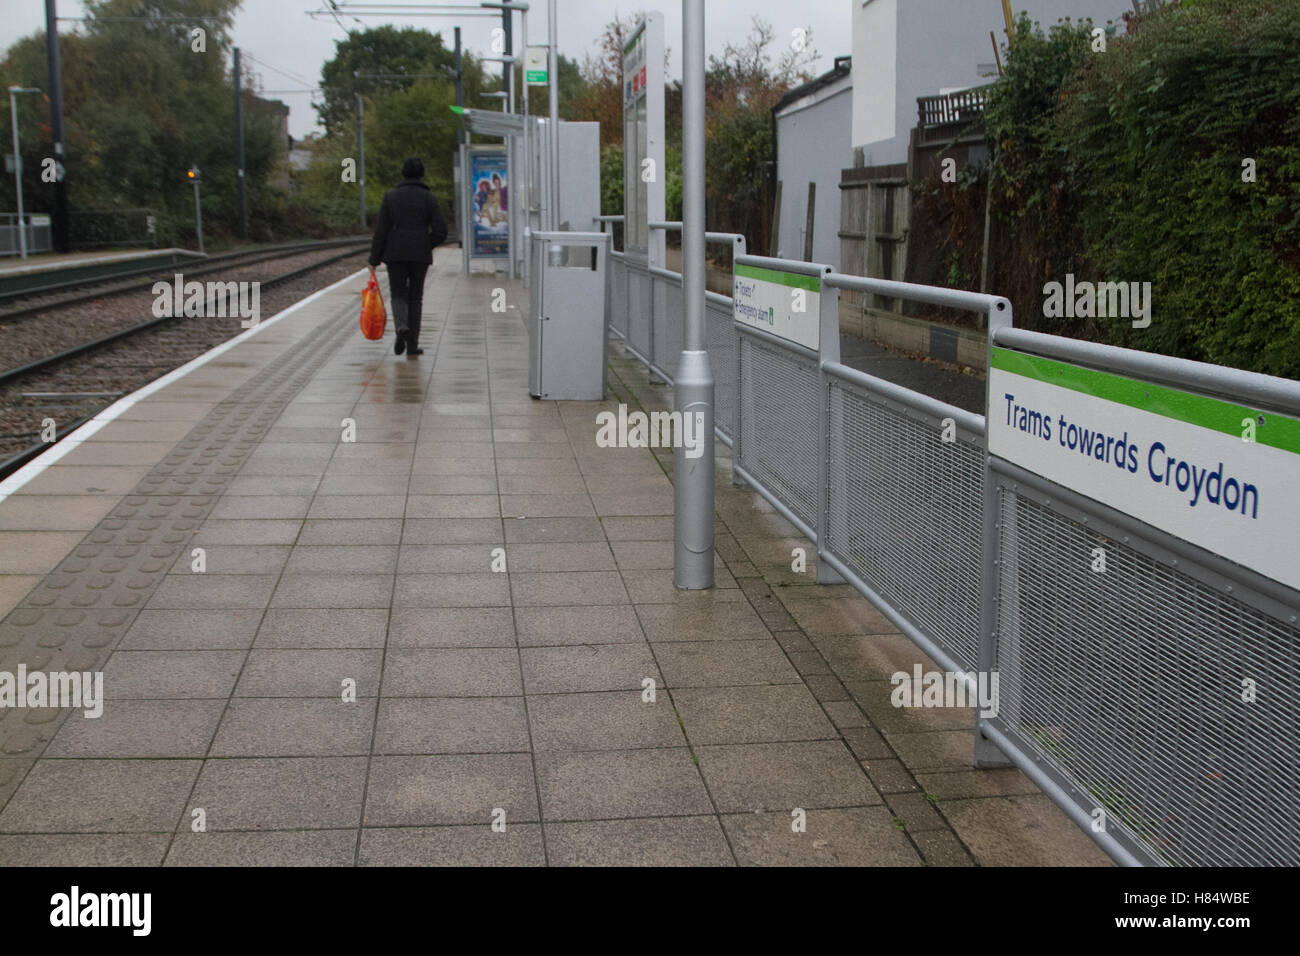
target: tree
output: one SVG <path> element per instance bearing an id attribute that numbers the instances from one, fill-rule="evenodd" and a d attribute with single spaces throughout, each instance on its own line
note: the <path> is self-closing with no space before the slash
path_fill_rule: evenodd
<path id="1" fill-rule="evenodd" d="M 1008 241 L 992 264 L 994 288 L 1022 306 L 1021 324 L 1028 324 L 1046 281 L 1063 280 L 1066 273 L 1083 273 L 1083 242 L 1078 226 L 1078 195 L 1066 187 L 1069 161 L 1056 134 L 1056 118 L 1078 71 L 1091 55 L 1091 21 L 1060 21 L 1045 32 L 1023 12 L 1016 25 L 1014 46 L 1004 49 L 1004 75 L 990 90 L 984 116 L 991 163 L 992 208 Z M 1092 334 L 1090 320 L 1045 320 L 1038 316 L 1042 332 Z"/>
<path id="2" fill-rule="evenodd" d="M 449 108 L 454 102 L 454 56 L 437 43 L 415 37 L 424 31 L 384 28 L 355 32 L 336 46 L 336 56 L 322 67 L 322 75 L 334 84 L 333 101 L 342 117 L 315 146 L 312 164 L 302 178 L 304 196 L 326 218 L 355 219 L 358 184 L 342 176 L 345 163 L 357 164 L 354 86 L 366 83 L 364 122 L 367 180 L 377 188 L 367 189 L 367 206 L 376 211 L 385 189 L 397 181 L 403 160 L 414 155 L 423 159 L 427 181 L 448 215 L 455 215 L 452 174 L 459 121 Z M 487 68 L 500 69 L 465 52 L 461 60 L 466 107 L 493 109 L 479 94 L 500 86 L 499 76 L 491 76 Z M 367 62 L 389 64 L 381 69 L 377 64 L 354 72 L 398 73 L 402 76 L 352 77 L 353 69 Z M 401 50 L 401 70 L 394 69 L 386 51 Z"/>
<path id="3" fill-rule="evenodd" d="M 707 193 L 714 227 L 745 234 L 752 248 L 766 248 L 768 167 L 773 148 L 771 110 L 779 99 L 793 87 L 811 78 L 808 66 L 818 58 L 808 29 L 809 42 L 798 51 L 792 46 L 773 59 L 773 28 L 755 15 L 749 34 L 741 44 L 727 43 L 721 56 L 710 56 L 706 76 Z"/>
<path id="4" fill-rule="evenodd" d="M 600 123 L 602 147 L 623 142 L 623 96 L 622 63 L 624 47 L 641 18 L 637 14 L 626 18 L 618 17 L 606 24 L 599 43 L 600 54 L 596 57 L 587 54 L 581 69 L 585 84 L 575 105 L 575 117 Z"/>
<path id="5" fill-rule="evenodd" d="M 183 171 L 195 162 L 203 169 L 205 221 L 216 234 L 237 220 L 237 180 L 232 146 L 234 114 L 230 64 L 230 32 L 239 3 L 232 0 L 90 0 L 83 32 L 61 36 L 66 155 L 69 171 L 69 199 L 74 211 L 146 205 L 160 216 L 160 241 L 175 241 L 170 224 L 192 222 L 192 196 Z M 53 155 L 48 96 L 21 100 L 19 122 L 38 133 L 24 136 L 25 194 L 32 210 L 49 210 L 53 198 L 51 185 L 40 180 L 41 160 Z M 246 166 L 250 188 L 259 188 L 276 160 L 275 132 L 268 117 L 255 110 L 245 110 Z M 10 81 L 44 88 L 48 84 L 43 33 L 19 41 L 6 52 L 4 71 Z M 202 30 L 200 44 L 193 31 Z"/>
<path id="6" fill-rule="evenodd" d="M 397 28 L 390 25 L 351 32 L 347 38 L 336 42 L 335 56 L 322 66 L 321 77 L 322 103 L 316 106 L 321 124 L 331 136 L 341 134 L 355 121 L 355 95 L 360 92 L 363 96 L 411 89 L 415 83 L 431 74 L 454 82 L 455 54 L 444 46 L 440 35 L 412 27 Z"/>
<path id="7" fill-rule="evenodd" d="M 984 117 L 993 170 L 993 288 L 1015 301 L 1019 326 L 1284 376 L 1300 377 L 1300 148 L 1300 5 L 1282 0 L 1187 0 L 1130 18 L 1128 34 L 1109 38 L 1105 52 L 1093 51 L 1091 22 L 1060 23 L 1045 32 L 1022 16 L 1002 79 L 992 88 Z M 1132 316 L 1048 317 L 1043 314 L 1044 285 L 1071 273 L 1086 282 L 1150 283 L 1150 325 L 1134 329 Z"/>

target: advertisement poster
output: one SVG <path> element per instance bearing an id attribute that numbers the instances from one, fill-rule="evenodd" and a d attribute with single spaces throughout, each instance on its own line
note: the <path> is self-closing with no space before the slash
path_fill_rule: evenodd
<path id="1" fill-rule="evenodd" d="M 471 200 L 471 213 L 473 222 L 471 256 L 479 258 L 509 258 L 509 232 L 507 158 L 504 151 L 473 151 L 469 156 Z"/>

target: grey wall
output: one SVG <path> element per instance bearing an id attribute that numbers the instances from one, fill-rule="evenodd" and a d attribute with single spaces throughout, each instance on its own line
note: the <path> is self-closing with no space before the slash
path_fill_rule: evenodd
<path id="1" fill-rule="evenodd" d="M 816 182 L 816 191 L 813 260 L 839 268 L 840 171 L 852 162 L 851 129 L 852 93 L 845 80 L 845 88 L 809 107 L 777 117 L 777 177 L 783 182 L 778 236 L 780 257 L 802 260 L 804 231 L 806 222 L 808 182 Z M 767 254 L 768 250 L 751 250 L 752 253 Z"/>

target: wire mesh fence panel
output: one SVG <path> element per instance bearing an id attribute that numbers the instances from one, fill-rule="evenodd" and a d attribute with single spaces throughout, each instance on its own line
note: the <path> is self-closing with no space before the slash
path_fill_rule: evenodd
<path id="1" fill-rule="evenodd" d="M 665 297 L 665 306 L 663 310 L 663 339 L 659 339 L 660 329 L 656 329 L 656 351 L 659 355 L 658 365 L 675 377 L 683 348 L 684 326 L 684 297 L 682 281 L 680 276 L 675 280 L 665 280 L 661 282 Z"/>
<path id="2" fill-rule="evenodd" d="M 818 473 L 819 387 L 819 373 L 817 360 L 743 333 L 739 337 L 740 466 L 810 528 L 816 528 L 820 478 Z"/>
<path id="3" fill-rule="evenodd" d="M 654 331 L 652 364 L 666 374 L 670 382 L 676 374 L 680 360 L 683 337 L 683 294 L 680 274 L 675 274 L 676 278 L 669 278 L 659 272 L 650 276 L 654 303 L 653 314 Z"/>
<path id="4" fill-rule="evenodd" d="M 734 329 L 733 305 L 731 299 L 717 300 L 709 296 L 706 303 L 706 346 L 709 352 L 711 370 L 715 381 L 714 412 L 715 427 L 730 440 L 734 440 L 736 415 L 738 376 L 738 366 L 737 335 Z"/>
<path id="5" fill-rule="evenodd" d="M 1300 680 L 1300 634 L 1292 618 L 1286 621 L 1257 607 L 1246 591 L 1210 585 L 1133 534 L 1107 532 L 1037 495 L 1004 487 L 998 492 L 1000 565 L 995 669 L 999 675 L 999 720 L 1021 748 L 1054 767 L 1078 793 L 1080 804 L 1112 832 L 1120 832 L 1156 860 L 1171 865 L 1296 865 L 1300 860 Z M 1096 548 L 1105 549 L 1104 573 L 1094 570 Z"/>
<path id="6" fill-rule="evenodd" d="M 624 256 L 620 253 L 613 253 L 610 257 L 610 284 L 609 289 L 610 319 L 609 324 L 612 331 L 626 340 L 628 332 L 627 273 Z"/>
<path id="7" fill-rule="evenodd" d="M 943 421 L 880 396 L 861 386 L 832 376 L 828 378 L 829 396 L 827 520 L 822 548 L 843 562 L 883 599 L 969 671 L 977 668 L 981 589 L 983 489 L 983 437 L 954 429 L 952 441 L 944 441 Z"/>
<path id="8" fill-rule="evenodd" d="M 652 338 L 653 332 L 651 310 L 652 306 L 650 277 L 644 264 L 625 259 L 627 278 L 627 304 L 628 326 L 626 340 L 629 347 L 644 361 L 650 361 L 652 357 Z"/>

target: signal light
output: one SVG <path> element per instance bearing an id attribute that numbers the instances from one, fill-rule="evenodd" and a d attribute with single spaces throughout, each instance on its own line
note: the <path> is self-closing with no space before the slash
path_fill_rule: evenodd
<path id="1" fill-rule="evenodd" d="M 192 182 L 200 181 L 200 170 L 196 167 L 192 167 L 187 170 L 187 179 Z"/>

